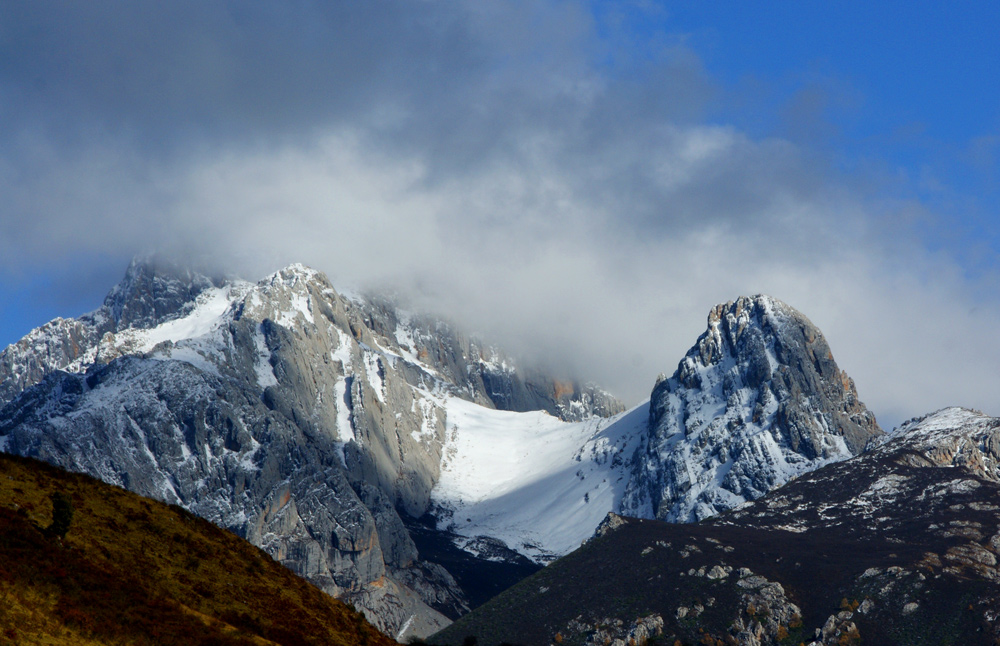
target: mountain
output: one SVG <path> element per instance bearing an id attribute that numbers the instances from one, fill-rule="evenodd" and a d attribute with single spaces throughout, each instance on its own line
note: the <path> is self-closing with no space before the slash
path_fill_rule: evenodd
<path id="1" fill-rule="evenodd" d="M 648 401 L 618 416 L 572 425 L 542 417 L 485 410 L 465 404 L 449 407 L 449 422 L 457 429 L 432 496 L 439 522 L 464 537 L 467 547 L 490 536 L 541 563 L 572 550 L 590 535 L 607 511 L 675 522 L 691 522 L 756 499 L 798 475 L 857 454 L 870 441 L 882 435 L 873 415 L 858 399 L 853 381 L 838 367 L 821 332 L 800 312 L 773 298 L 757 294 L 714 307 L 709 314 L 706 331 L 681 361 L 672 377 L 659 379 Z"/>
<path id="2" fill-rule="evenodd" d="M 544 410 L 546 419 L 580 420 L 621 411 L 621 404 L 596 387 L 558 381 L 523 369 L 497 349 L 464 336 L 442 320 L 406 313 L 382 298 L 338 294 L 323 275 L 297 264 L 257 282 L 206 277 L 160 261 L 135 261 L 98 311 L 74 320 L 56 319 L 0 353 L 0 377 L 4 406 L 0 413 L 0 450 L 35 457 L 183 507 L 245 538 L 324 590 L 357 604 L 384 632 L 396 636 L 428 634 L 469 609 L 463 591 L 443 567 L 421 559 L 403 521 L 426 515 L 448 446 L 447 409 L 451 401 L 494 412 L 496 408 Z"/>
<path id="3" fill-rule="evenodd" d="M 647 438 L 633 462 L 632 475 L 619 511 L 632 516 L 682 522 L 701 520 L 759 497 L 793 477 L 858 453 L 870 439 L 882 434 L 872 413 L 859 402 L 853 381 L 839 369 L 821 332 L 802 313 L 775 299 L 762 295 L 741 298 L 711 309 L 706 330 L 682 360 L 671 378 L 660 377 L 651 394 Z"/>
<path id="4" fill-rule="evenodd" d="M 392 642 L 365 621 L 361 614 L 316 589 L 243 540 L 179 508 L 141 497 L 83 475 L 69 473 L 34 460 L 0 454 L 0 615 L 0 642 L 7 644 L 216 644 L 387 645 Z"/>
<path id="5" fill-rule="evenodd" d="M 436 644 L 459 644 L 472 634 L 485 646 L 503 642 L 529 644 L 681 643 L 692 644 L 996 644 L 1000 638 L 1000 467 L 997 462 L 1000 420 L 966 409 L 947 409 L 906 423 L 891 434 L 872 442 L 862 455 L 808 472 L 757 500 L 692 525 L 610 516 L 591 542 L 521 582 L 428 640 Z"/>
<path id="6" fill-rule="evenodd" d="M 882 432 L 858 399 L 852 382 L 836 365 L 820 332 L 794 309 L 766 296 L 745 297 L 712 309 L 705 332 L 669 379 L 658 380 L 650 400 L 628 411 L 601 389 L 525 369 L 494 346 L 468 337 L 438 318 L 407 312 L 387 298 L 336 291 L 324 275 L 297 264 L 256 282 L 204 276 L 183 267 L 149 259 L 135 261 L 98 310 L 77 319 L 56 319 L 0 353 L 0 451 L 35 457 L 180 506 L 245 538 L 324 590 L 354 603 L 384 632 L 399 639 L 432 633 L 537 567 L 576 549 L 610 511 L 681 521 L 694 521 L 761 496 L 790 478 L 851 455 Z"/>

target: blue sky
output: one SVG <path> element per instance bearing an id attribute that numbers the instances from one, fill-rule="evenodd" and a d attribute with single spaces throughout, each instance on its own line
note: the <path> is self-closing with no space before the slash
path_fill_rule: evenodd
<path id="1" fill-rule="evenodd" d="M 925 224 L 928 246 L 947 246 L 974 270 L 996 268 L 1000 205 L 1000 52 L 995 39 L 1000 22 L 1000 4 L 992 2 L 884 2 L 864 3 L 766 2 L 658 2 L 653 13 L 638 3 L 627 11 L 626 30 L 618 39 L 641 38 L 688 46 L 700 59 L 719 92 L 708 118 L 718 123 L 734 124 L 754 137 L 787 137 L 829 157 L 829 162 L 841 171 L 867 174 L 888 197 L 917 200 L 934 209 L 939 220 Z M 966 257 L 960 247 L 987 242 L 994 253 Z M 621 3 L 597 3 L 598 15 L 621 10 Z"/>
<path id="2" fill-rule="evenodd" d="M 135 253 L 162 251 L 213 269 L 256 277 L 294 260 L 313 264 L 339 283 L 390 287 L 537 360 L 606 385 L 631 403 L 646 395 L 657 373 L 670 372 L 701 330 L 709 307 L 744 293 L 768 292 L 807 313 L 825 332 L 842 366 L 857 379 L 862 398 L 889 424 L 942 404 L 970 405 L 998 415 L 1000 342 L 988 338 L 1000 313 L 1000 47 L 1000 4 L 983 2 L 931 3 L 484 1 L 265 4 L 177 0 L 171 3 L 4 3 L 0 8 L 0 272 L 0 346 L 56 316 L 74 316 L 96 307 Z"/>

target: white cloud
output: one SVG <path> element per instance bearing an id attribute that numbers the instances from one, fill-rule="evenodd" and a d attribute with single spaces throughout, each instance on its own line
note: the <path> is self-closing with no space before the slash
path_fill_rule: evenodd
<path id="1" fill-rule="evenodd" d="M 998 415 L 1000 341 L 989 329 L 998 318 L 995 275 L 974 283 L 960 271 L 957 259 L 930 253 L 881 204 L 786 139 L 754 139 L 730 126 L 707 125 L 696 117 L 713 88 L 693 53 L 675 45 L 622 76 L 590 63 L 600 44 L 585 12 L 575 5 L 528 2 L 519 6 L 439 3 L 416 25 L 363 12 L 358 18 L 371 42 L 355 39 L 364 74 L 348 65 L 344 48 L 323 43 L 340 33 L 335 20 L 290 15 L 272 32 L 255 14 L 243 33 L 258 34 L 278 56 L 261 74 L 170 70 L 179 102 L 174 109 L 142 111 L 157 96 L 146 71 L 131 80 L 132 105 L 115 106 L 103 72 L 95 89 L 72 85 L 83 111 L 66 127 L 52 96 L 34 96 L 13 113 L 28 134 L 7 138 L 0 160 L 0 270 L 8 272 L 82 254 L 128 255 L 154 246 L 247 273 L 262 273 L 294 260 L 313 264 L 341 283 L 396 286 L 424 308 L 445 312 L 531 359 L 598 381 L 632 403 L 647 395 L 658 372 L 670 372 L 701 331 L 709 308 L 742 294 L 766 292 L 801 310 L 823 329 L 842 368 L 856 378 L 862 399 L 889 423 L 948 404 L 974 405 Z M 226 64 L 240 64 L 239 34 L 207 21 L 196 28 Z M 166 69 L 163 62 L 194 57 L 203 47 L 160 38 L 143 52 L 153 71 Z M 276 82 L 278 95 L 257 106 L 240 82 Z M 294 25 L 312 22 L 318 38 L 297 43 Z M 113 132 L 105 126 L 123 109 L 130 127 Z M 219 73 L 230 86 L 206 88 Z M 212 98 L 202 103 L 193 93 L 208 89 Z M 331 58 L 329 70 L 315 61 L 319 55 Z M 20 82 L 0 76 L 8 89 Z"/>

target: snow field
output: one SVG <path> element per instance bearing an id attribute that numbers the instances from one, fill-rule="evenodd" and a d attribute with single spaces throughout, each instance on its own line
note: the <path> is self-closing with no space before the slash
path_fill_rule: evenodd
<path id="1" fill-rule="evenodd" d="M 447 528 L 468 538 L 484 535 L 502 540 L 511 548 L 541 563 L 574 550 L 620 502 L 627 479 L 623 471 L 648 417 L 648 403 L 609 420 L 593 419 L 576 423 L 564 422 L 543 412 L 519 413 L 489 409 L 451 396 L 442 402 L 447 410 L 447 433 L 440 479 L 431 493 L 433 503 L 453 512 Z"/>

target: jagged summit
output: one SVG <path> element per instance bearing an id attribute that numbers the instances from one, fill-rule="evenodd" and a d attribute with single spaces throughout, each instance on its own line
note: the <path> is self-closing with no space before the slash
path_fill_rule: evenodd
<path id="1" fill-rule="evenodd" d="M 116 329 L 152 327 L 172 318 L 178 318 L 190 312 L 194 299 L 207 289 L 220 286 L 224 281 L 218 278 L 214 279 L 197 272 L 187 266 L 159 256 L 139 256 L 132 260 L 123 278 L 109 293 L 102 306 L 114 322 Z"/>
<path id="2" fill-rule="evenodd" d="M 799 311 L 771 297 L 756 294 L 713 307 L 708 316 L 707 329 L 680 362 L 672 377 L 660 379 L 651 393 L 648 444 L 636 460 L 633 478 L 622 509 L 634 515 L 686 522 L 702 519 L 756 498 L 798 474 L 860 452 L 869 438 L 882 433 L 871 413 L 859 402 L 853 381 L 839 369 L 821 332 Z"/>
<path id="3" fill-rule="evenodd" d="M 765 295 L 754 295 L 718 305 L 709 313 L 707 330 L 679 364 L 675 377 L 687 388 L 696 388 L 706 368 L 714 365 L 723 368 L 737 367 L 745 387 L 758 388 L 765 386 L 786 403 L 780 407 L 778 422 L 789 431 L 788 439 L 792 448 L 810 457 L 820 457 L 825 449 L 809 431 L 817 428 L 807 419 L 801 419 L 800 410 L 789 402 L 818 396 L 823 399 L 826 427 L 841 429 L 844 440 L 853 454 L 862 450 L 873 429 L 878 429 L 874 416 L 859 401 L 853 380 L 839 368 L 821 331 L 802 313 L 779 300 Z M 730 373 L 731 379 L 722 381 L 723 391 L 727 398 L 737 389 L 735 374 Z M 768 402 L 755 402 L 754 417 L 761 419 Z"/>

